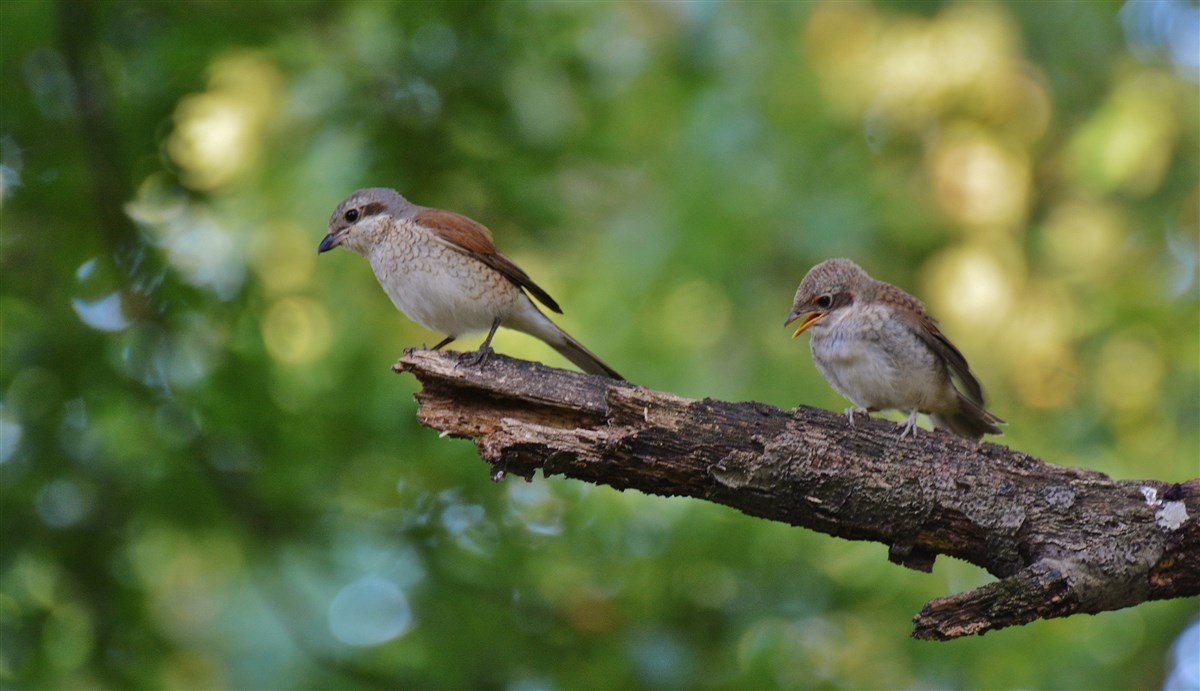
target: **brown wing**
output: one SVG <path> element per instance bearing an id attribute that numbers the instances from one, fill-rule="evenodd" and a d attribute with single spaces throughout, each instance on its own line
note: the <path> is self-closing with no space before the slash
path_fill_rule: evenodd
<path id="1" fill-rule="evenodd" d="M 878 299 L 883 302 L 909 308 L 895 311 L 909 326 L 935 353 L 946 361 L 965 389 L 965 394 L 969 399 L 982 406 L 984 402 L 982 387 L 971 371 L 965 358 L 952 342 L 940 331 L 935 320 L 927 314 L 919 300 L 892 285 L 880 283 Z"/>
<path id="2" fill-rule="evenodd" d="M 489 230 L 480 223 L 456 213 L 438 209 L 427 208 L 418 211 L 413 220 L 430 229 L 450 246 L 480 261 L 499 272 L 516 285 L 526 290 L 547 307 L 557 313 L 563 312 L 558 304 L 519 267 L 496 249 Z"/>

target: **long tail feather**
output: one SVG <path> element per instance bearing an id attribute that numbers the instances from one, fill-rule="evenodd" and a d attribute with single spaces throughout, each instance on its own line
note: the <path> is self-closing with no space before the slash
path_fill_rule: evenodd
<path id="1" fill-rule="evenodd" d="M 532 302 L 527 300 L 523 310 L 505 320 L 502 325 L 538 338 L 554 349 L 586 373 L 609 377 L 618 380 L 625 381 L 622 376 L 579 342 L 556 325 L 537 308 Z"/>
<path id="2" fill-rule="evenodd" d="M 936 428 L 950 431 L 961 436 L 977 440 L 981 439 L 985 434 L 1000 435 L 1004 434 L 998 425 L 1008 424 L 964 395 L 959 394 L 959 412 L 950 415 L 936 414 L 930 415 L 930 420 Z"/>

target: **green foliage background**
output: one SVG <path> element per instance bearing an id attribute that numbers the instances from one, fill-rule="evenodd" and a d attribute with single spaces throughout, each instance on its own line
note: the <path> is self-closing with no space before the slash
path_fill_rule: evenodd
<path id="1" fill-rule="evenodd" d="M 0 3 L 0 538 L 0 682 L 9 687 L 337 687 L 610 688 L 935 687 L 1148 688 L 1163 683 L 1170 643 L 1197 613 L 1194 599 L 1035 624 L 941 645 L 909 640 L 910 618 L 926 600 L 988 582 L 985 572 L 943 559 L 928 576 L 889 565 L 884 546 L 839 541 L 695 501 L 642 496 L 553 479 L 493 483 L 468 442 L 443 440 L 415 424 L 414 381 L 388 371 L 404 347 L 440 339 L 398 316 L 359 257 L 314 253 L 334 205 L 358 186 L 393 186 L 418 203 L 461 211 L 492 227 L 499 245 L 566 307 L 561 324 L 635 382 L 689 396 L 844 408 L 782 326 L 797 282 L 816 261 L 843 255 L 921 297 L 972 361 L 1008 431 L 1001 442 L 1056 463 L 1094 468 L 1119 478 L 1192 479 L 1200 470 L 1198 103 L 1195 65 L 1172 63 L 1168 30 L 1196 31 L 1188 3 L 1160 4 L 1186 14 L 1179 25 L 1118 3 L 779 3 L 27 2 Z M 564 366 L 553 352 L 521 335 L 500 334 L 499 351 Z"/>

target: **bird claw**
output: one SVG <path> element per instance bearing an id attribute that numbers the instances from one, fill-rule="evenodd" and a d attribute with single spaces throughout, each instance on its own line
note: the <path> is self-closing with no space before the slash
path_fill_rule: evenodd
<path id="1" fill-rule="evenodd" d="M 474 367 L 483 367 L 494 351 L 491 347 L 485 345 L 474 351 L 464 353 L 459 356 L 459 364 L 464 364 Z"/>
<path id="2" fill-rule="evenodd" d="M 855 427 L 855 416 L 859 414 L 866 415 L 869 419 L 869 410 L 862 407 L 851 406 L 845 409 L 844 412 L 851 427 Z"/>
<path id="3" fill-rule="evenodd" d="M 910 413 L 902 427 L 902 430 L 899 439 L 903 439 L 910 435 L 915 439 L 917 432 L 917 419 L 919 414 L 916 410 Z"/>

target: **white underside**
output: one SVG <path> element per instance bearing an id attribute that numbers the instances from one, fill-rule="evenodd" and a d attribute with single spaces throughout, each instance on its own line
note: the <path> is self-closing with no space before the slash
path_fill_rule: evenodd
<path id="1" fill-rule="evenodd" d="M 915 410 L 926 412 L 952 406 L 955 394 L 936 365 L 936 356 L 914 335 L 895 330 L 888 334 L 892 349 L 901 351 L 893 355 L 882 348 L 876 338 L 879 334 L 876 319 L 845 319 L 843 311 L 835 311 L 812 327 L 811 348 L 816 365 L 831 386 L 842 395 L 860 407 L 873 410 L 897 409 L 909 413 Z"/>
<path id="2" fill-rule="evenodd" d="M 466 265 L 469 271 L 448 272 L 443 264 L 436 270 L 427 270 L 425 262 L 413 262 L 398 270 L 387 271 L 388 280 L 381 285 L 395 306 L 409 318 L 429 330 L 457 338 L 489 330 L 494 320 L 499 317 L 504 327 L 528 333 L 552 345 L 563 342 L 561 331 L 543 315 L 520 288 L 498 275 L 494 270 L 481 264 L 477 266 Z M 480 275 L 499 278 L 490 282 L 476 280 Z M 376 276 L 380 275 L 375 259 L 371 257 Z"/>

